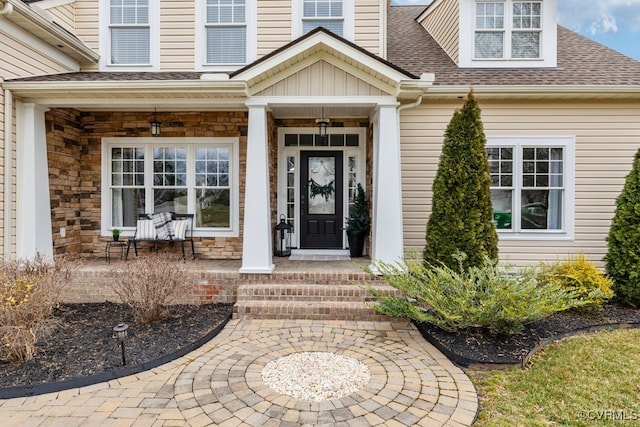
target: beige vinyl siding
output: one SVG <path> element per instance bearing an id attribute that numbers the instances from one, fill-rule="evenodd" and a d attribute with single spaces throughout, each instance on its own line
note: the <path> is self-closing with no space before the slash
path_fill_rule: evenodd
<path id="1" fill-rule="evenodd" d="M 71 71 L 68 67 L 30 46 L 29 41 L 20 39 L 4 32 L 0 31 L 0 64 L 0 75 L 5 79 L 57 73 Z"/>
<path id="2" fill-rule="evenodd" d="M 5 162 L 5 136 L 9 136 L 5 132 L 5 98 L 4 91 L 0 86 L 0 248 L 3 248 L 5 232 L 4 221 L 5 216 L 4 213 L 4 203 L 5 199 L 4 194 L 5 174 L 5 170 L 4 166 Z M 4 249 L 0 249 L 0 253 L 4 253 Z"/>
<path id="3" fill-rule="evenodd" d="M 443 0 L 421 23 L 423 26 L 432 36 L 456 64 L 459 60 L 459 0 Z"/>
<path id="4" fill-rule="evenodd" d="M 355 5 L 355 44 L 377 55 L 381 54 L 380 21 L 382 20 L 379 0 L 356 0 Z"/>
<path id="5" fill-rule="evenodd" d="M 258 35 L 257 46 L 257 54 L 259 58 L 267 54 L 291 41 L 292 27 L 291 0 L 275 0 L 265 1 L 259 0 L 257 6 Z"/>
<path id="6" fill-rule="evenodd" d="M 531 264 L 544 260 L 551 261 L 571 253 L 583 253 L 599 265 L 606 252 L 606 237 L 615 208 L 615 201 L 630 170 L 635 152 L 640 147 L 640 109 L 636 103 L 587 101 L 583 102 L 560 102 L 502 103 L 481 100 L 482 116 L 486 136 L 576 136 L 575 215 L 575 241 L 549 240 L 500 240 L 500 258 L 518 265 Z M 401 116 L 404 228 L 405 245 L 409 248 L 421 250 L 424 244 L 426 222 L 431 208 L 431 189 L 437 168 L 444 132 L 454 110 L 462 105 L 462 101 L 456 103 L 427 105 L 404 111 Z"/>
<path id="7" fill-rule="evenodd" d="M 384 93 L 379 89 L 360 79 L 324 61 L 319 61 L 314 64 L 288 77 L 256 94 L 258 96 L 380 96 Z"/>
<path id="8" fill-rule="evenodd" d="M 99 52 L 99 10 L 98 6 L 99 2 L 95 0 L 76 0 L 75 4 L 76 14 L 76 34 L 84 43 L 95 51 Z M 94 64 L 82 64 L 82 71 L 92 71 L 98 69 L 98 63 Z M 101 52 L 99 53 L 103 55 L 105 53 Z"/>
<path id="9" fill-rule="evenodd" d="M 187 1 L 177 0 L 169 1 L 165 0 L 161 2 L 160 29 L 160 67 L 162 71 L 186 71 L 193 70 L 195 65 L 195 1 Z M 198 13 L 205 13 L 203 10 Z"/>
<path id="10" fill-rule="evenodd" d="M 64 28 L 71 33 L 75 33 L 75 3 L 70 3 L 57 7 L 53 7 L 45 10 L 55 17 L 52 20 Z"/>

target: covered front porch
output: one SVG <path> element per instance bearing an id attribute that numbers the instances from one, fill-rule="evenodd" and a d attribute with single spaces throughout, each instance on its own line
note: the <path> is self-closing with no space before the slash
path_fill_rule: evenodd
<path id="1" fill-rule="evenodd" d="M 113 228 L 121 229 L 124 238 L 134 235 L 137 214 L 164 211 L 195 214 L 194 239 L 199 259 L 215 259 L 249 278 L 282 274 L 273 258 L 273 228 L 282 216 L 295 224 L 295 249 L 344 250 L 348 247 L 341 232 L 356 182 L 364 185 L 372 203 L 373 228 L 369 237 L 368 261 L 397 262 L 403 257 L 402 183 L 400 166 L 399 109 L 414 106 L 432 82 L 432 75 L 419 79 L 323 30 L 318 30 L 230 75 L 186 73 L 166 78 L 159 73 L 145 75 L 116 73 L 96 79 L 97 73 L 77 73 L 66 76 L 25 79 L 5 83 L 13 95 L 16 116 L 16 160 L 14 192 L 6 195 L 5 210 L 15 218 L 16 232 L 5 240 L 5 255 L 18 258 L 74 251 L 86 257 L 100 256 Z M 302 171 L 300 164 L 330 157 L 343 166 L 333 221 L 339 238 L 330 244 L 305 241 L 302 222 L 308 176 L 295 172 L 289 185 L 290 160 L 296 161 L 295 170 Z M 331 118 L 330 135 L 325 144 L 305 145 L 303 136 L 315 135 L 316 118 Z M 150 134 L 149 121 L 161 121 L 160 136 Z M 297 145 L 292 144 L 289 135 L 297 135 Z M 342 138 L 342 145 L 334 144 L 334 136 Z"/>

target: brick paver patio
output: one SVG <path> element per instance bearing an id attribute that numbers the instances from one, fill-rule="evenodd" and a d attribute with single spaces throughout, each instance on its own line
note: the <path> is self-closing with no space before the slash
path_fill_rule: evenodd
<path id="1" fill-rule="evenodd" d="M 32 397 L 0 400 L 0 418 L 3 426 L 171 426 L 284 426 L 307 425 L 357 426 L 383 425 L 390 426 L 425 425 L 469 426 L 473 423 L 478 407 L 477 395 L 470 379 L 424 339 L 411 323 L 290 320 L 231 320 L 219 335 L 199 349 L 179 359 L 150 371 L 100 384 Z M 302 401 L 274 392 L 262 382 L 261 371 L 266 364 L 279 357 L 302 351 L 334 352 L 359 360 L 369 368 L 372 379 L 364 388 L 343 398 L 316 402 Z"/>

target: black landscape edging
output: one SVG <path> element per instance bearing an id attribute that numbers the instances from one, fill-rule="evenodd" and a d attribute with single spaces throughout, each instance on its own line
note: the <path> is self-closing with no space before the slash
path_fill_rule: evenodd
<path id="1" fill-rule="evenodd" d="M 221 331 L 231 318 L 233 314 L 229 313 L 226 317 L 218 326 L 196 341 L 185 346 L 172 353 L 164 355 L 156 359 L 137 365 L 77 378 L 57 382 L 23 386 L 0 388 L 0 399 L 32 396 L 61 391 L 74 388 L 83 387 L 131 375 L 152 369 L 179 358 L 200 347 L 213 338 Z"/>
<path id="2" fill-rule="evenodd" d="M 466 368 L 472 366 L 482 367 L 490 369 L 498 369 L 516 366 L 521 367 L 525 367 L 534 355 L 556 341 L 573 336 L 606 330 L 627 329 L 640 329 L 640 323 L 628 322 L 615 323 L 598 325 L 575 329 L 575 330 L 554 334 L 553 336 L 543 339 L 537 344 L 520 360 L 509 362 L 497 362 L 480 360 L 461 355 L 450 350 L 444 345 L 430 334 L 419 322 L 413 322 L 423 337 L 434 346 L 449 359 L 457 365 Z"/>

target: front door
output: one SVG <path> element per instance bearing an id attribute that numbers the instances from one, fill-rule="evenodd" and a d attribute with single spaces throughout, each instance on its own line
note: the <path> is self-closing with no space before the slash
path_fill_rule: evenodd
<path id="1" fill-rule="evenodd" d="M 343 200 L 343 151 L 300 151 L 300 158 L 301 165 L 300 180 L 300 248 L 307 249 L 342 249 Z"/>

